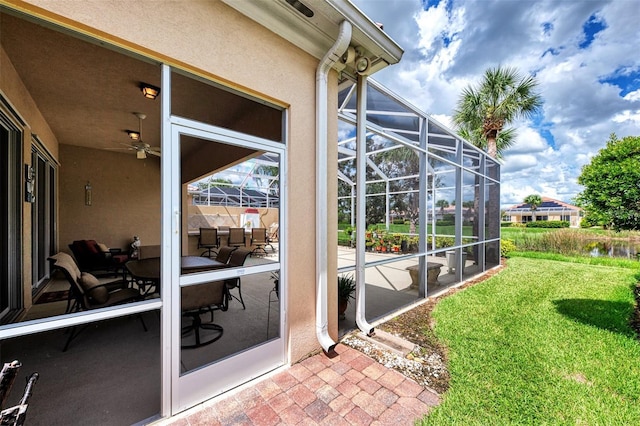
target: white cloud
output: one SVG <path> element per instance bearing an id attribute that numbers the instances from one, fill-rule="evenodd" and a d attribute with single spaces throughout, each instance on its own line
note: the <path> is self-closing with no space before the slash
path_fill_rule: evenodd
<path id="1" fill-rule="evenodd" d="M 637 3 L 632 1 L 598 1 L 542 0 L 536 2 L 453 0 L 445 0 L 425 11 L 420 0 L 388 1 L 354 0 L 355 4 L 375 21 L 384 23 L 385 31 L 406 50 L 401 62 L 378 73 L 372 77 L 448 126 L 459 95 L 464 87 L 477 82 L 486 68 L 498 66 L 515 66 L 523 73 L 535 73 L 544 102 L 541 126 L 526 122 L 518 123 L 518 136 L 515 145 L 505 153 L 505 162 L 502 168 L 502 205 L 519 203 L 532 192 L 570 202 L 582 188 L 575 182 L 582 168 L 606 143 L 613 131 L 620 137 L 640 134 L 640 83 L 636 81 L 624 91 L 612 83 L 602 83 L 605 79 L 620 75 L 621 70 L 639 70 L 640 66 L 637 50 L 640 43 L 640 33 L 637 29 Z M 606 26 L 585 50 L 579 44 L 585 40 L 583 25 L 594 14 Z"/>
<path id="2" fill-rule="evenodd" d="M 622 98 L 629 101 L 640 101 L 640 90 L 637 90 L 630 92 Z"/>

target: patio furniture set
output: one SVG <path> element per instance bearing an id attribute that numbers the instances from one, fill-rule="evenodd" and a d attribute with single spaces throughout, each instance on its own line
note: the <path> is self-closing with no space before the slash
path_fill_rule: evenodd
<path id="1" fill-rule="evenodd" d="M 139 258 L 130 260 L 118 251 L 101 250 L 97 243 L 92 240 L 75 241 L 70 247 L 75 257 L 61 251 L 47 259 L 52 262 L 53 269 L 61 271 L 70 285 L 66 313 L 85 311 L 139 301 L 149 297 L 157 297 L 160 291 L 160 246 L 140 246 Z M 182 315 L 191 319 L 191 323 L 182 329 L 183 338 L 192 335 L 194 343 L 183 344 L 183 348 L 196 348 L 212 343 L 220 338 L 223 332 L 222 327 L 213 323 L 213 311 L 218 310 L 227 311 L 230 299 L 235 299 L 246 309 L 242 296 L 240 276 L 223 280 L 182 287 L 181 292 Z M 240 245 L 236 246 L 232 245 L 220 246 L 215 258 L 200 256 L 182 256 L 181 261 L 181 274 L 188 274 L 224 268 L 241 267 L 252 251 Z M 82 330 L 72 326 L 63 349 L 65 351 Z M 107 281 L 101 280 L 91 272 L 104 271 L 104 276 L 114 275 L 117 279 Z M 204 329 L 214 330 L 218 332 L 203 340 L 199 332 Z M 211 322 L 203 322 L 200 316 L 205 313 L 211 313 Z M 145 331 L 148 329 L 140 315 L 140 320 Z"/>

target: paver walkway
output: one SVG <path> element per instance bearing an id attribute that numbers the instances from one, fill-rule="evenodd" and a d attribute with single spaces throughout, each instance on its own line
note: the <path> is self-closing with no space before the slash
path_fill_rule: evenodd
<path id="1" fill-rule="evenodd" d="M 205 403 L 163 424 L 175 426 L 190 425 L 366 425 L 410 425 L 440 402 L 437 394 L 424 388 L 396 371 L 385 367 L 355 349 L 339 344 L 336 348 L 337 356 L 330 358 L 323 353 L 308 358 L 286 370 L 232 396 L 210 403 Z"/>

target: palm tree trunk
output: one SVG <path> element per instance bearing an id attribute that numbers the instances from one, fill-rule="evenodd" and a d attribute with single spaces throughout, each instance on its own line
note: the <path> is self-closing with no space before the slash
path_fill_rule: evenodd
<path id="1" fill-rule="evenodd" d="M 490 157 L 495 159 L 497 156 L 497 146 L 496 137 L 487 137 L 487 152 Z"/>

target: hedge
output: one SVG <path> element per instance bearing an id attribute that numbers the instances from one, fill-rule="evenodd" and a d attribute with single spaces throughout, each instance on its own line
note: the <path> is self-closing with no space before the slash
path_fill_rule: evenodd
<path id="1" fill-rule="evenodd" d="M 567 229 L 570 225 L 571 224 L 567 221 L 537 221 L 533 222 L 527 222 L 526 225 L 527 228 L 563 228 L 567 227 Z"/>

